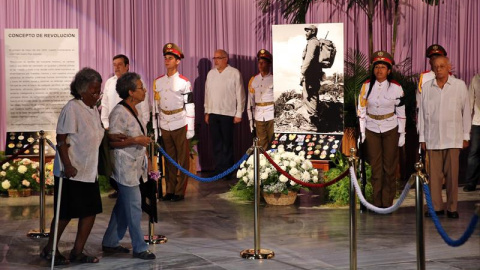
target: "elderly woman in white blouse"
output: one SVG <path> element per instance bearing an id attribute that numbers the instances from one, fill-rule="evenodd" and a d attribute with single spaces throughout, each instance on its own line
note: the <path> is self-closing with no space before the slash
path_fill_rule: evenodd
<path id="1" fill-rule="evenodd" d="M 58 120 L 56 132 L 57 150 L 54 163 L 55 189 L 54 204 L 57 204 L 59 177 L 64 177 L 60 207 L 58 230 L 58 240 L 72 218 L 79 218 L 76 238 L 68 260 L 58 251 L 58 244 L 55 256 L 55 265 L 69 264 L 70 262 L 89 263 L 97 263 L 99 259 L 93 256 L 87 255 L 83 252 L 85 244 L 93 226 L 96 215 L 102 212 L 102 207 L 97 176 L 97 168 L 100 144 L 104 135 L 104 130 L 101 124 L 96 104 L 100 96 L 102 78 L 98 72 L 90 68 L 84 68 L 76 74 L 74 79 L 70 86 L 70 91 L 74 98 L 63 107 Z M 52 260 L 52 253 L 55 216 L 52 221 L 48 243 L 39 255 L 46 260 Z"/>
<path id="2" fill-rule="evenodd" d="M 102 242 L 102 248 L 105 253 L 129 253 L 129 249 L 123 247 L 120 243 L 124 236 L 128 227 L 132 243 L 133 251 L 133 257 L 147 260 L 156 258 L 155 254 L 151 253 L 148 249 L 148 245 L 145 243 L 140 224 L 142 215 L 141 204 L 141 195 L 139 185 L 142 180 L 147 181 L 147 176 L 148 160 L 146 156 L 146 147 L 150 142 L 150 138 L 146 136 L 146 127 L 138 113 L 136 105 L 145 99 L 146 91 L 139 75 L 135 73 L 127 73 L 118 79 L 116 86 L 116 90 L 122 100 L 119 104 L 114 107 L 109 117 L 110 126 L 109 129 L 109 134 L 125 134 L 128 138 L 120 142 L 111 142 L 110 145 L 114 150 L 114 162 L 112 178 L 117 182 L 118 188 L 118 197 L 112 213 L 110 221 Z"/>

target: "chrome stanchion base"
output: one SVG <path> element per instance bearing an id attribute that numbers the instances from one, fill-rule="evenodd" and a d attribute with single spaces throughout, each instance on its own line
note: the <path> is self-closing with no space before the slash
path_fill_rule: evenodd
<path id="1" fill-rule="evenodd" d="M 168 240 L 166 236 L 162 235 L 145 235 L 144 237 L 144 241 L 148 244 L 163 244 L 167 242 Z"/>
<path id="2" fill-rule="evenodd" d="M 273 251 L 272 250 L 264 249 L 260 249 L 258 254 L 255 251 L 255 249 L 247 249 L 240 252 L 241 257 L 245 259 L 254 259 L 252 260 L 259 259 L 272 259 L 275 255 Z"/>
<path id="3" fill-rule="evenodd" d="M 33 238 L 45 238 L 49 237 L 50 231 L 49 229 L 45 229 L 42 233 L 40 229 L 36 229 L 34 230 L 30 230 L 27 234 L 28 237 Z"/>

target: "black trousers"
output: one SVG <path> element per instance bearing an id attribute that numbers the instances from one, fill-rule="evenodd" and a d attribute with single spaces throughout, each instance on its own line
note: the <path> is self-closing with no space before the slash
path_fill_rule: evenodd
<path id="1" fill-rule="evenodd" d="M 223 172 L 232 166 L 233 166 L 233 131 L 234 125 L 233 121 L 234 117 L 230 116 L 221 115 L 215 114 L 209 114 L 209 129 L 211 134 L 213 146 L 213 150 L 215 165 L 215 173 L 219 173 Z"/>

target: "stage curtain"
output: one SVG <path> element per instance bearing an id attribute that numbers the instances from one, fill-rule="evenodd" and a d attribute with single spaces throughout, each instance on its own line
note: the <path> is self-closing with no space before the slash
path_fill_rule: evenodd
<path id="1" fill-rule="evenodd" d="M 141 74 L 151 93 L 152 83 L 155 78 L 164 73 L 162 47 L 167 42 L 175 42 L 183 49 L 185 56 L 179 71 L 190 79 L 194 88 L 196 109 L 196 130 L 200 140 L 199 147 L 201 169 L 212 169 L 211 147 L 207 127 L 203 121 L 204 85 L 206 74 L 212 66 L 213 51 L 219 47 L 230 53 L 230 64 L 241 71 L 246 86 L 250 77 L 257 73 L 255 54 L 261 48 L 272 50 L 271 24 L 287 24 L 280 12 L 280 7 L 276 4 L 265 14 L 256 7 L 256 1 L 246 0 L 100 0 L 0 0 L 0 69 L 4 71 L 4 28 L 78 28 L 80 37 L 80 67 L 89 66 L 99 71 L 105 81 L 113 74 L 112 57 L 122 52 L 131 58 L 130 70 Z M 479 71 L 480 55 L 478 48 L 480 41 L 479 26 L 480 0 L 455 0 L 443 1 L 437 6 L 429 6 L 419 0 L 405 0 L 400 6 L 400 16 L 395 58 L 397 62 L 409 57 L 413 59 L 413 72 L 423 72 L 428 66 L 425 56 L 425 48 L 432 43 L 440 43 L 445 47 L 453 64 L 455 75 L 468 83 L 473 75 Z M 355 7 L 346 14 L 344 1 L 319 1 L 311 7 L 307 15 L 307 23 L 318 23 L 341 22 L 345 24 L 345 48 L 357 48 L 366 54 L 368 50 L 367 21 L 364 13 Z M 374 50 L 391 50 L 391 17 L 383 13 L 383 7 L 379 6 L 374 19 Z M 245 113 L 243 122 L 235 128 L 235 159 L 239 158 L 252 143 Z M 1 88 L 0 93 L 0 149 L 4 151 L 6 130 L 5 93 L 5 73 L 0 71 Z"/>

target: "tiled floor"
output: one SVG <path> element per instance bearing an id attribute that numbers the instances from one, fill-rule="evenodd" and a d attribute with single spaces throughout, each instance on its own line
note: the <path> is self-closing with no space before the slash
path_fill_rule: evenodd
<path id="1" fill-rule="evenodd" d="M 101 250 L 101 241 L 115 200 L 103 197 L 104 212 L 98 216 L 86 247 L 87 253 L 100 257 L 100 263 L 93 265 L 73 264 L 57 268 L 86 269 L 249 269 L 349 269 L 349 209 L 331 209 L 320 206 L 318 198 L 310 194 L 301 194 L 294 206 L 271 206 L 262 204 L 260 208 L 261 224 L 261 247 L 273 250 L 276 256 L 269 260 L 243 260 L 238 254 L 244 249 L 253 248 L 253 203 L 240 203 L 225 199 L 225 193 L 233 182 L 219 181 L 212 183 L 201 183 L 190 180 L 185 201 L 177 202 L 158 202 L 160 221 L 155 227 L 156 232 L 166 235 L 169 239 L 166 244 L 152 245 L 151 250 L 158 256 L 154 262 L 131 258 L 131 254 L 104 256 Z M 358 213 L 358 269 L 416 269 L 415 216 L 412 204 L 413 195 L 409 195 L 403 207 L 392 215 L 383 216 L 366 213 Z M 25 236 L 28 231 L 39 226 L 38 196 L 26 199 L 0 198 L 0 269 L 45 269 L 49 264 L 38 256 L 40 248 L 46 244 L 46 239 L 30 239 Z M 441 239 L 430 219 L 425 219 L 426 269 L 480 269 L 480 224 L 466 244 L 456 248 L 450 247 Z M 459 220 L 453 220 L 442 217 L 441 221 L 446 231 L 455 239 L 463 233 L 473 214 L 475 203 L 480 203 L 480 191 L 465 193 L 460 188 Z M 60 249 L 66 256 L 74 243 L 76 222 L 71 222 L 60 242 Z M 48 227 L 53 213 L 52 207 L 49 203 L 46 210 Z M 131 248 L 128 234 L 122 243 Z M 147 218 L 144 214 L 143 229 L 147 232 Z"/>

